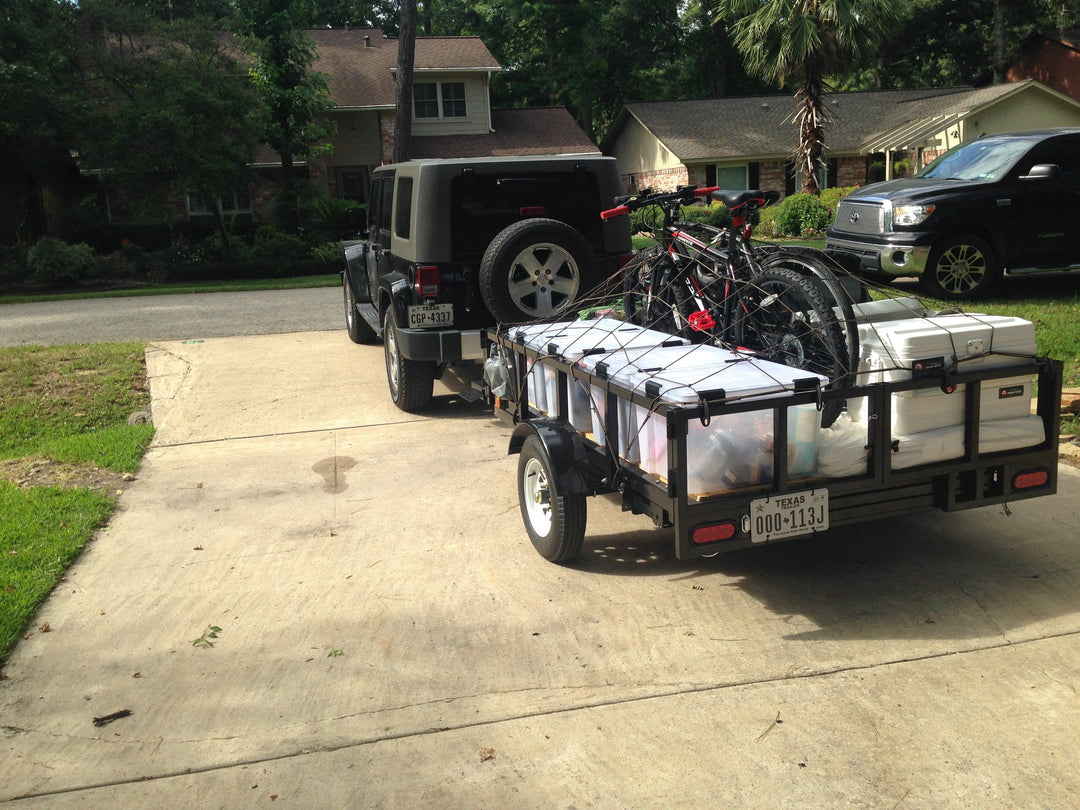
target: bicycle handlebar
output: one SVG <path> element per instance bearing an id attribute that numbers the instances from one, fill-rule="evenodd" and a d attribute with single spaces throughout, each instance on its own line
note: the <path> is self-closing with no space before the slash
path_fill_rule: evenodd
<path id="1" fill-rule="evenodd" d="M 614 208 L 600 212 L 601 219 L 606 220 L 627 214 L 631 211 L 650 205 L 661 204 L 665 202 L 693 202 L 696 197 L 707 197 L 719 188 L 715 186 L 701 188 L 686 186 L 673 191 L 665 192 L 648 193 L 641 195 L 631 195 L 615 197 L 614 201 L 620 204 Z"/>

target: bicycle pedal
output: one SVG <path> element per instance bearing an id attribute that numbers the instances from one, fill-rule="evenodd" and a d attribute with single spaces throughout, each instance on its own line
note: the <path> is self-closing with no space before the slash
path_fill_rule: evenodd
<path id="1" fill-rule="evenodd" d="M 696 331 L 708 331 L 716 328 L 716 322 L 712 315 L 706 310 L 691 313 L 688 317 L 688 322 L 691 328 Z"/>

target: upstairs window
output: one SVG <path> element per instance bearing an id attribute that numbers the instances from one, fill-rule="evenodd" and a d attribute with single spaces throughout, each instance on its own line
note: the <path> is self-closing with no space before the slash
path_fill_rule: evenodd
<path id="1" fill-rule="evenodd" d="M 424 82 L 414 84 L 413 92 L 414 100 L 414 118 L 430 120 L 437 119 L 463 118 L 467 116 L 465 82 Z"/>

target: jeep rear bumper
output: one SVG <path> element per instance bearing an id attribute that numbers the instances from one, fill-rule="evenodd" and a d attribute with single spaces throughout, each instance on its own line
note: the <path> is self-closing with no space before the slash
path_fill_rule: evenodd
<path id="1" fill-rule="evenodd" d="M 482 361 L 485 357 L 481 339 L 483 330 L 442 330 L 397 328 L 397 344 L 402 356 L 411 360 L 444 363 L 463 360 Z"/>

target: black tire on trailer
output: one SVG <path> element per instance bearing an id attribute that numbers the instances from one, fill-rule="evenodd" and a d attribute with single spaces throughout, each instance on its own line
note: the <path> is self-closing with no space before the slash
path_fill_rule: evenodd
<path id="1" fill-rule="evenodd" d="M 857 324 L 851 296 L 825 262 L 809 252 L 787 252 L 782 249 L 761 262 L 763 267 L 784 267 L 800 273 L 814 282 L 825 301 L 826 306 L 833 308 L 844 332 L 848 349 L 847 366 L 849 377 L 857 373 L 860 357 L 860 349 Z"/>
<path id="2" fill-rule="evenodd" d="M 436 366 L 435 362 L 411 360 L 401 355 L 396 332 L 396 319 L 393 306 L 389 306 L 384 316 L 383 342 L 388 383 L 392 401 L 400 409 L 407 412 L 420 412 L 429 405 L 432 397 Z"/>
<path id="3" fill-rule="evenodd" d="M 554 468 L 540 440 L 533 434 L 526 439 L 520 451 L 518 470 L 518 488 L 519 504 L 524 524 L 533 546 L 541 556 L 553 563 L 571 562 L 580 553 L 586 528 L 587 506 L 584 494 L 556 495 L 554 483 Z"/>
<path id="4" fill-rule="evenodd" d="M 356 301 L 346 272 L 342 272 L 342 277 L 346 326 L 348 335 L 351 341 L 358 344 L 371 344 L 377 342 L 378 336 L 376 331 L 366 322 L 357 309 Z"/>
<path id="5" fill-rule="evenodd" d="M 596 259 L 588 243 L 580 233 L 568 224 L 548 218 L 534 218 L 515 222 L 496 235 L 485 251 L 480 265 L 479 276 L 482 297 L 491 314 L 501 323 L 515 323 L 540 319 L 568 309 L 573 302 L 596 286 L 598 273 Z"/>
<path id="6" fill-rule="evenodd" d="M 826 387 L 833 390 L 847 391 L 853 382 L 849 373 L 848 342 L 840 323 L 824 300 L 815 283 L 797 271 L 781 267 L 764 268 L 739 291 L 744 314 L 739 325 L 741 344 L 753 350 L 764 359 L 823 375 L 831 381 Z M 822 411 L 822 426 L 827 427 L 833 423 L 845 406 L 842 398 L 824 403 Z"/>
<path id="7" fill-rule="evenodd" d="M 931 251 L 927 265 L 920 280 L 925 291 L 933 297 L 946 300 L 965 300 L 983 297 L 993 289 L 1001 278 L 1002 272 L 1001 266 L 992 248 L 983 238 L 970 234 L 960 234 L 946 239 L 936 244 Z"/>

